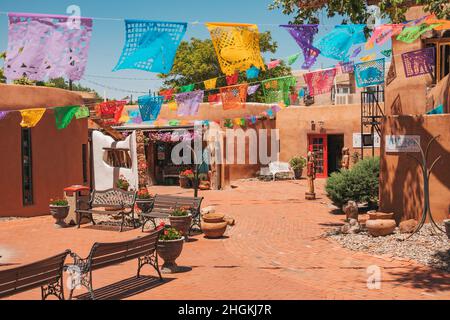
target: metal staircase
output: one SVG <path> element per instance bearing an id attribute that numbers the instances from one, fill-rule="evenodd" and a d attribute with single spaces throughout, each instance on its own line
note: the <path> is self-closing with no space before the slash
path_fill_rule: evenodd
<path id="1" fill-rule="evenodd" d="M 365 129 L 370 128 L 371 137 L 372 139 L 371 143 L 372 147 L 372 155 L 375 156 L 375 131 L 381 138 L 382 134 L 381 129 L 381 125 L 385 116 L 381 103 L 384 103 L 385 99 L 384 94 L 384 88 L 379 86 L 375 87 L 370 87 L 365 91 L 361 93 L 361 156 L 363 159 L 364 155 L 365 140 L 364 137 Z"/>

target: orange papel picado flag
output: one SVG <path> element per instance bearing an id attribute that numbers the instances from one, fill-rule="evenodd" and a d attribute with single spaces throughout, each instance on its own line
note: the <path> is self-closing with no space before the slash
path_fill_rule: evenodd
<path id="1" fill-rule="evenodd" d="M 21 116 L 22 116 L 22 120 L 20 124 L 22 128 L 31 128 L 35 127 L 42 118 L 46 110 L 45 108 L 35 108 L 37 109 L 32 109 L 20 110 Z"/>
<path id="2" fill-rule="evenodd" d="M 265 70 L 265 66 L 261 55 L 259 41 L 259 33 L 257 25 L 253 24 L 219 23 L 205 23 L 210 33 L 217 55 L 223 73 L 229 76 L 234 74 L 237 71 L 245 71 L 254 66 L 263 70 Z"/>

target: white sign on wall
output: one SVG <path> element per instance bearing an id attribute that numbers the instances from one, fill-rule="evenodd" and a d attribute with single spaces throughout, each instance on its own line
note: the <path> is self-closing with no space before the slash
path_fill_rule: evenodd
<path id="1" fill-rule="evenodd" d="M 360 149 L 362 145 L 362 137 L 361 133 L 354 133 L 353 136 L 353 148 L 358 148 Z M 375 148 L 380 148 L 381 144 L 381 140 L 380 136 L 376 133 L 375 132 L 374 140 L 374 144 Z M 363 146 L 366 148 L 372 148 L 372 145 L 365 144 L 367 145 Z M 371 138 L 371 134 L 364 134 L 367 138 Z M 371 139 L 366 139 L 369 140 Z"/>
<path id="2" fill-rule="evenodd" d="M 421 139 L 420 136 L 406 135 L 387 135 L 386 138 L 386 153 L 398 153 L 409 152 L 416 153 L 421 151 L 419 146 L 420 146 Z"/>

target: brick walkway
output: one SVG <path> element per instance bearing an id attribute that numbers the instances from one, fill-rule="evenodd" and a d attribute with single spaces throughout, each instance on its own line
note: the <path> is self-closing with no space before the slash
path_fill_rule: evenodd
<path id="1" fill-rule="evenodd" d="M 204 206 L 215 205 L 219 211 L 236 218 L 237 225 L 228 231 L 225 240 L 206 240 L 201 235 L 185 245 L 182 255 L 178 260 L 179 265 L 188 267 L 188 272 L 165 276 L 167 281 L 161 285 L 153 279 L 154 271 L 150 268 L 143 270 L 148 277 L 135 280 L 136 265 L 134 261 L 94 272 L 94 285 L 99 299 L 311 299 L 450 299 L 450 275 L 437 272 L 408 261 L 395 260 L 388 257 L 375 257 L 367 254 L 351 252 L 330 241 L 319 237 L 329 228 L 343 221 L 343 217 L 330 213 L 329 202 L 323 193 L 323 182 L 319 182 L 319 200 L 312 202 L 304 201 L 305 181 L 289 181 L 285 182 L 236 182 L 237 188 L 219 192 L 215 191 L 204 192 L 205 199 Z M 141 235 L 139 230 L 121 233 L 88 229 L 72 229 L 54 230 L 51 217 L 40 217 L 31 219 L 0 222 L 0 270 L 47 257 L 69 248 L 85 257 L 93 243 L 125 240 Z M 367 286 L 368 266 L 379 266 L 382 271 L 382 284 L 380 290 L 369 290 Z M 192 194 L 178 188 L 163 187 L 152 190 L 161 194 Z M 40 290 L 35 290 L 10 298 L 15 299 L 40 299 Z M 83 294 L 83 290 L 75 294 Z"/>

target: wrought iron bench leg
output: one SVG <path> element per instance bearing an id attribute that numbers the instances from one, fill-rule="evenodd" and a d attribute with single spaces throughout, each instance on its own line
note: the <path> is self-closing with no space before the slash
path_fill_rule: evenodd
<path id="1" fill-rule="evenodd" d="M 161 282 L 163 279 L 161 273 L 159 269 L 158 258 L 156 251 L 153 254 L 138 258 L 138 265 L 137 278 L 141 277 L 140 276 L 140 272 L 143 267 L 143 266 L 147 265 L 147 264 L 152 266 L 157 272 Z"/>
<path id="2" fill-rule="evenodd" d="M 80 274 L 79 285 L 85 288 L 88 292 L 92 300 L 95 300 L 95 297 L 92 285 L 92 272 L 87 272 L 89 273 L 84 273 Z M 69 300 L 72 300 L 73 296 L 73 293 L 76 288 L 76 283 L 74 279 L 72 279 L 72 288 L 70 289 Z"/>
<path id="3" fill-rule="evenodd" d="M 143 233 L 145 229 L 145 225 L 149 222 L 152 222 L 154 226 L 155 230 L 156 228 L 156 223 L 154 218 L 147 218 L 143 217 L 142 230 Z"/>
<path id="4" fill-rule="evenodd" d="M 65 300 L 64 295 L 63 284 L 63 280 L 61 276 L 60 279 L 56 280 L 55 282 L 50 284 L 47 286 L 42 286 L 41 288 L 41 292 L 42 300 L 46 300 L 48 297 L 52 295 L 56 297 L 60 300 Z"/>
<path id="5" fill-rule="evenodd" d="M 193 230 L 196 225 L 199 229 L 201 233 L 202 232 L 200 216 L 199 214 L 197 215 L 193 218 L 193 222 L 189 230 L 189 236 L 191 236 Z"/>

